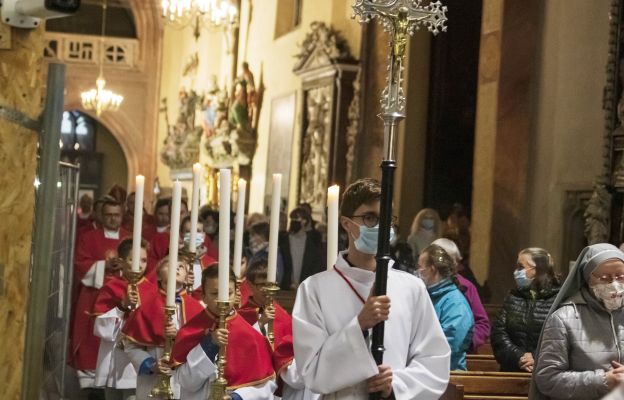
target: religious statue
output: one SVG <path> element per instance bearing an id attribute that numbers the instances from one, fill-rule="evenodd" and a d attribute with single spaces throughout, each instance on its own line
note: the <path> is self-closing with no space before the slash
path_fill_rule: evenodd
<path id="1" fill-rule="evenodd" d="M 254 77 L 247 63 L 243 63 L 243 74 L 236 80 L 233 95 L 229 97 L 226 89 L 220 90 L 215 81 L 211 90 L 204 98 L 204 107 L 203 111 L 204 119 L 204 134 L 206 139 L 204 145 L 208 166 L 214 168 L 236 167 L 250 165 L 255 152 L 257 135 L 257 116 L 259 112 L 261 95 L 255 86 Z"/>
<path id="2" fill-rule="evenodd" d="M 164 142 L 164 146 L 160 154 L 162 162 L 172 169 L 180 169 L 191 168 L 192 164 L 198 161 L 199 155 L 199 143 L 203 128 L 199 126 L 195 126 L 195 119 L 196 111 L 203 98 L 194 91 L 182 89 L 179 93 L 179 113 L 174 124 L 170 124 L 167 112 L 168 108 L 166 98 L 162 100 L 163 106 L 161 110 L 165 115 L 167 130 L 167 135 Z"/>
<path id="3" fill-rule="evenodd" d="M 604 184 L 597 181 L 594 187 L 594 191 L 589 201 L 584 214 L 585 222 L 585 235 L 589 245 L 598 243 L 609 242 L 609 227 L 611 204 L 611 195 Z"/>

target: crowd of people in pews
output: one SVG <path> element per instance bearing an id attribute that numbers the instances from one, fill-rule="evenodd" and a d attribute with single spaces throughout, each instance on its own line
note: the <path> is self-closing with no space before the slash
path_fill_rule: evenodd
<path id="1" fill-rule="evenodd" d="M 155 202 L 152 215 L 144 211 L 139 274 L 131 274 L 134 197 L 118 187 L 95 202 L 83 195 L 78 213 L 69 358 L 81 385 L 93 399 L 146 400 L 163 375 L 169 377 L 175 399 L 206 399 L 216 376 L 218 357 L 226 357 L 228 389 L 232 399 L 271 399 L 366 398 L 367 392 L 381 392 L 384 399 L 438 398 L 443 395 L 451 371 L 468 371 L 470 356 L 490 346 L 500 371 L 531 373 L 530 399 L 601 399 L 624 379 L 624 253 L 612 245 L 600 244 L 585 248 L 564 281 L 556 272 L 554 258 L 544 249 L 533 247 L 519 251 L 515 268 L 508 270 L 516 282 L 491 324 L 480 295 L 481 288 L 469 268 L 470 223 L 461 205 L 455 205 L 444 222 L 434 209 L 424 209 L 415 216 L 408 238 L 402 241 L 394 228 L 391 237 L 393 263 L 390 270 L 388 296 L 372 296 L 379 215 L 379 187 L 375 181 L 364 179 L 352 184 L 343 194 L 340 216 L 342 249 L 334 266 L 326 267 L 326 225 L 313 219 L 309 204 L 301 204 L 291 211 L 280 227 L 276 281 L 282 290 L 298 292 L 292 316 L 276 302 L 267 302 L 266 291 L 270 220 L 263 214 L 247 215 L 240 277 L 230 274 L 230 300 L 233 305 L 226 330 L 218 327 L 218 235 L 233 237 L 233 229 L 219 227 L 219 211 L 205 206 L 199 210 L 198 233 L 192 235 L 188 206 L 182 201 L 174 319 L 165 319 L 169 261 L 171 200 L 163 197 Z M 370 356 L 370 329 L 380 321 L 387 321 L 385 364 L 377 367 Z M 191 236 L 196 240 L 197 255 L 188 252 Z M 165 350 L 167 337 L 174 343 L 169 355 Z M 218 350 L 227 344 L 226 355 Z"/>

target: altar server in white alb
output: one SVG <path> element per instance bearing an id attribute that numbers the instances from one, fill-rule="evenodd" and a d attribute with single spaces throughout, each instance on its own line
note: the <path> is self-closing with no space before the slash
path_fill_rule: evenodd
<path id="1" fill-rule="evenodd" d="M 450 350 L 424 285 L 418 278 L 390 267 L 388 275 L 387 296 L 370 296 L 375 276 L 381 189 L 377 180 L 362 179 L 349 186 L 344 193 L 341 206 L 341 224 L 349 236 L 348 250 L 340 253 L 333 269 L 311 276 L 299 286 L 293 313 L 294 348 L 296 363 L 307 387 L 315 392 L 323 394 L 323 399 L 367 399 L 370 392 L 381 392 L 384 399 L 438 399 L 445 390 L 449 378 Z M 370 352 L 371 327 L 386 320 L 384 364 L 377 366 Z"/>

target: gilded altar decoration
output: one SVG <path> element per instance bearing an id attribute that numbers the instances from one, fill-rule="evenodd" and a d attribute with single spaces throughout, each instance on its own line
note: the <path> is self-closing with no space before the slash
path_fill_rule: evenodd
<path id="1" fill-rule="evenodd" d="M 327 63 L 350 60 L 354 60 L 353 59 L 346 41 L 338 31 L 326 25 L 325 23 L 316 21 L 310 24 L 311 32 L 307 34 L 301 45 L 301 52 L 296 56 L 297 60 L 294 69 L 295 72 L 317 66 L 322 66 Z"/>
<path id="2" fill-rule="evenodd" d="M 332 86 L 327 86 L 313 89 L 307 92 L 307 103 L 306 112 L 307 128 L 303 137 L 302 158 L 302 165 L 300 181 L 300 201 L 315 205 L 324 203 L 325 189 L 328 185 L 328 164 L 331 135 L 331 119 Z"/>
<path id="3" fill-rule="evenodd" d="M 353 82 L 354 94 L 348 109 L 348 123 L 346 135 L 346 143 L 347 149 L 346 156 L 346 169 L 345 180 L 347 184 L 352 183 L 354 175 L 353 170 L 355 163 L 355 151 L 357 138 L 360 127 L 360 114 L 361 76 L 361 71 L 358 72 Z"/>
<path id="4" fill-rule="evenodd" d="M 219 88 L 215 79 L 210 91 L 205 95 L 203 103 L 203 117 L 204 147 L 207 166 L 211 168 L 232 168 L 236 169 L 240 166 L 246 166 L 251 164 L 256 150 L 258 117 L 261 105 L 262 91 L 262 86 L 260 82 L 260 90 L 256 87 L 254 76 L 245 61 L 242 65 L 242 73 L 236 80 L 234 84 L 234 91 L 230 97 L 225 88 Z"/>
<path id="5" fill-rule="evenodd" d="M 162 100 L 162 105 L 161 112 L 165 114 L 167 133 L 160 155 L 162 162 L 174 170 L 186 169 L 191 168 L 193 163 L 197 162 L 199 158 L 199 147 L 202 131 L 202 127 L 195 124 L 195 120 L 196 112 L 202 101 L 202 97 L 192 90 L 188 91 L 183 88 L 178 95 L 179 107 L 178 116 L 173 124 L 170 123 L 168 116 L 168 107 L 166 98 Z"/>

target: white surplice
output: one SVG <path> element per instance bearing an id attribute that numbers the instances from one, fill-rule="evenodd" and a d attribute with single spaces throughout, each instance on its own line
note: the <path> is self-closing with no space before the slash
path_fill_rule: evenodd
<path id="1" fill-rule="evenodd" d="M 120 341 L 121 339 L 121 331 L 123 324 L 124 312 L 116 307 L 104 314 L 100 315 L 95 319 L 94 328 L 94 334 L 101 338 L 95 375 L 95 386 L 122 389 L 135 389 L 137 377 L 136 372 L 127 355 L 122 348 Z"/>
<path id="2" fill-rule="evenodd" d="M 315 392 L 323 394 L 322 399 L 368 400 L 366 379 L 377 374 L 378 369 L 370 352 L 370 334 L 366 339 L 356 319 L 364 304 L 339 274 L 333 269 L 311 276 L 299 286 L 293 312 L 293 328 L 295 359 L 306 386 Z M 385 326 L 385 344 L 384 363 L 391 366 L 393 373 L 393 391 L 396 399 L 404 400 L 415 399 L 421 400 L 438 399 L 446 389 L 450 368 L 450 349 L 423 282 L 410 274 L 389 267 L 387 293 L 391 300 L 390 316 Z M 375 273 L 350 266 L 344 258 L 345 252 L 339 254 L 336 265 L 363 299 L 368 297 L 375 279 Z"/>
<path id="3" fill-rule="evenodd" d="M 174 371 L 174 379 L 179 383 L 180 387 L 181 400 L 207 400 L 210 392 L 211 382 L 216 379 L 216 366 L 208 357 L 199 343 L 189 352 L 185 363 L 177 367 Z M 238 394 L 245 400 L 273 400 L 273 392 L 278 388 L 274 380 L 269 380 L 255 386 L 241 387 L 229 392 Z M 253 363 L 253 358 L 248 361 Z"/>
<path id="4" fill-rule="evenodd" d="M 297 368 L 296 361 L 292 360 L 290 364 L 280 372 L 280 377 L 284 383 L 282 390 L 281 400 L 320 400 L 320 395 L 313 392 L 308 388 L 306 387 L 302 377 Z M 258 332 L 264 336 L 266 334 L 266 330 L 262 330 L 258 321 L 253 326 Z M 275 396 L 276 400 L 281 397 Z"/>

